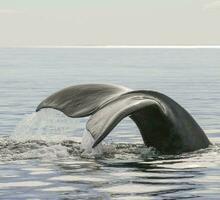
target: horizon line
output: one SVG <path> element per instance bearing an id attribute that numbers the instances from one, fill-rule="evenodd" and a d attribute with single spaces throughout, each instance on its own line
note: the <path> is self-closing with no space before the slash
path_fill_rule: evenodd
<path id="1" fill-rule="evenodd" d="M 220 45 L 28 45 L 26 46 L 3 46 L 1 47 L 0 45 L 0 48 L 108 48 L 106 49 L 111 48 L 172 48 L 170 49 L 175 48 L 220 48 Z"/>

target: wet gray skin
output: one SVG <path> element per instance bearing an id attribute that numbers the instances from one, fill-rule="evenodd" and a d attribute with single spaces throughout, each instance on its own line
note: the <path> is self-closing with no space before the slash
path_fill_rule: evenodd
<path id="1" fill-rule="evenodd" d="M 91 134 L 95 140 L 93 147 L 99 144 L 121 120 L 128 116 L 135 122 L 140 131 L 145 145 L 153 147 L 165 154 L 177 154 L 196 150 L 208 147 L 211 144 L 209 140 L 202 129 L 188 112 L 171 98 L 158 92 L 143 90 L 133 91 L 127 88 L 121 86 L 101 84 L 88 84 L 84 85 L 78 85 L 66 88 L 53 94 L 40 103 L 36 110 L 38 111 L 44 108 L 51 108 L 56 109 L 62 112 L 66 115 L 73 118 L 85 117 L 91 115 L 86 125 L 87 129 Z"/>

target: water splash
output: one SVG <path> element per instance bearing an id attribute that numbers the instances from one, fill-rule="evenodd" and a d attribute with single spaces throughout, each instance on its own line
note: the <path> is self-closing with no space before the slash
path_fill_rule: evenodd
<path id="1" fill-rule="evenodd" d="M 151 157 L 156 155 L 155 150 L 151 148 L 148 148 L 143 145 L 133 144 L 115 144 L 110 140 L 106 140 L 93 148 L 94 140 L 90 133 L 83 128 L 85 126 L 85 122 L 81 123 L 80 119 L 70 118 L 58 111 L 53 109 L 44 109 L 38 112 L 28 115 L 18 124 L 14 132 L 11 136 L 4 138 L 0 138 L 0 160 L 7 160 L 30 159 L 57 159 L 77 156 L 90 159 L 93 158 L 100 158 L 113 157 L 121 159 L 125 159 L 133 157 Z"/>
<path id="2" fill-rule="evenodd" d="M 94 148 L 92 148 L 93 143 L 94 145 L 94 140 L 90 133 L 89 133 L 86 131 L 84 131 L 83 136 L 81 142 L 81 148 L 84 152 L 86 154 L 101 154 L 103 152 L 103 148 L 104 148 L 102 144 L 101 144 Z"/>
<path id="3" fill-rule="evenodd" d="M 80 123 L 79 119 L 73 119 L 66 116 L 62 113 L 56 110 L 52 109 L 43 109 L 42 111 L 36 112 L 33 113 L 24 118 L 16 127 L 14 133 L 9 137 L 12 139 L 19 141 L 35 140 L 56 141 L 54 142 L 70 139 L 74 137 L 74 132 L 77 132 L 80 128 Z"/>
<path id="4" fill-rule="evenodd" d="M 92 146 L 94 143 L 94 139 L 91 134 L 87 131 L 85 130 L 83 134 L 82 140 L 80 145 L 82 150 L 82 152 L 81 156 L 88 158 L 94 157 L 96 158 L 104 156 L 102 155 L 106 155 L 110 156 L 115 150 L 114 145 L 110 143 L 105 142 L 103 141 L 98 144 L 95 148 L 92 148 Z"/>

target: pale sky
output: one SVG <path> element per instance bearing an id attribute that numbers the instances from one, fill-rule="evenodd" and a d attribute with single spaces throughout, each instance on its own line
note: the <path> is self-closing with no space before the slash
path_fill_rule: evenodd
<path id="1" fill-rule="evenodd" d="M 220 45 L 220 0 L 0 0 L 0 47 L 48 46 L 100 45 Z"/>

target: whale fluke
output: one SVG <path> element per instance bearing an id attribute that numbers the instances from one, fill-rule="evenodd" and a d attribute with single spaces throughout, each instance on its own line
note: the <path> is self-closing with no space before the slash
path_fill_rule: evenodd
<path id="1" fill-rule="evenodd" d="M 86 84 L 82 85 L 78 85 L 65 88 L 53 94 L 40 103 L 36 110 L 37 111 L 43 108 L 51 108 L 56 109 L 62 112 L 69 117 L 77 118 L 78 117 L 83 117 L 88 116 L 94 113 L 99 107 L 103 105 L 110 100 L 113 99 L 122 94 L 129 91 L 129 89 L 121 86 L 102 84 Z"/>
<path id="2" fill-rule="evenodd" d="M 43 108 L 53 108 L 59 110 L 70 117 L 83 117 L 91 115 L 87 123 L 86 127 L 93 137 L 95 141 L 93 147 L 99 144 L 123 118 L 128 116 L 135 122 L 139 129 L 145 145 L 154 147 L 164 154 L 174 154 L 191 151 L 207 147 L 210 143 L 207 137 L 201 128 L 187 111 L 172 99 L 166 95 L 153 91 L 141 90 L 133 91 L 127 88 L 119 86 L 102 84 L 89 84 L 85 85 L 79 85 L 66 88 L 48 97 L 38 106 L 36 112 Z"/>
<path id="3" fill-rule="evenodd" d="M 125 94 L 116 99 L 112 101 L 106 106 L 105 106 L 92 115 L 88 121 L 86 127 L 89 132 L 90 132 L 95 140 L 95 142 L 93 146 L 94 147 L 105 138 L 112 129 L 124 118 L 128 116 L 145 107 L 152 106 L 159 106 L 156 101 L 149 99 L 142 98 L 141 96 L 135 96 L 132 94 Z"/>

